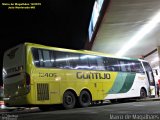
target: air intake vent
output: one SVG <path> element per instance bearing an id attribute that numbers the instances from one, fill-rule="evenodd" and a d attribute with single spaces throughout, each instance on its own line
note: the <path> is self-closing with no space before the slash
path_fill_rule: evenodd
<path id="1" fill-rule="evenodd" d="M 46 83 L 38 83 L 37 86 L 37 100 L 49 100 L 49 85 Z"/>

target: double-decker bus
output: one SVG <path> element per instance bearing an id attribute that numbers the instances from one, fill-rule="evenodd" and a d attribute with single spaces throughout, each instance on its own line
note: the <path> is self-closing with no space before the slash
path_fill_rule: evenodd
<path id="1" fill-rule="evenodd" d="M 25 43 L 16 46 L 8 50 L 4 53 L 3 64 L 3 74 L 4 94 L 5 96 L 4 101 L 7 106 L 39 106 L 43 110 L 48 108 L 46 107 L 56 104 L 61 104 L 67 109 L 74 108 L 77 104 L 82 107 L 87 107 L 93 102 L 108 100 L 114 101 L 115 99 L 132 98 L 145 98 L 148 96 L 155 95 L 155 84 L 152 70 L 150 66 L 146 61 L 138 59 L 121 57 L 116 57 L 102 53 L 95 52 L 91 51 L 81 50 L 74 50 L 52 47 L 37 44 L 29 43 Z"/>

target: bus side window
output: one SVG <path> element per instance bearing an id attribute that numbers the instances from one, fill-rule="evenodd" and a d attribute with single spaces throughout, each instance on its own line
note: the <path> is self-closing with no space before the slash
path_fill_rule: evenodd
<path id="1" fill-rule="evenodd" d="M 52 67 L 51 58 L 51 51 L 45 50 L 43 50 L 43 57 L 44 67 Z"/>
<path id="2" fill-rule="evenodd" d="M 79 54 L 75 53 L 68 53 L 68 57 L 69 67 L 72 69 L 78 69 L 79 58 Z"/>
<path id="3" fill-rule="evenodd" d="M 38 67 L 52 67 L 51 59 L 50 55 L 50 51 L 41 49 L 32 48 L 33 57 L 34 59 L 33 58 L 35 66 Z"/>
<path id="4" fill-rule="evenodd" d="M 125 64 L 125 65 L 127 72 L 131 72 L 131 63 L 128 59 L 128 62 L 126 59 Z"/>
<path id="5" fill-rule="evenodd" d="M 51 65 L 53 68 L 56 67 L 55 56 L 55 52 L 57 51 L 50 51 L 51 63 L 53 65 Z"/>
<path id="6" fill-rule="evenodd" d="M 97 63 L 98 65 L 97 70 L 105 70 L 104 64 L 103 61 L 103 57 L 97 57 L 96 61 L 97 59 Z"/>
<path id="7" fill-rule="evenodd" d="M 136 61 L 135 64 L 135 71 L 138 73 L 144 73 L 144 71 L 142 65 L 139 61 Z"/>
<path id="8" fill-rule="evenodd" d="M 120 68 L 118 59 L 112 58 L 108 58 L 108 70 L 113 71 L 120 71 Z"/>
<path id="9" fill-rule="evenodd" d="M 36 67 L 40 67 L 40 61 L 38 51 L 38 49 L 32 48 L 32 51 L 34 64 Z"/>
<path id="10" fill-rule="evenodd" d="M 121 70 L 124 72 L 131 72 L 131 64 L 130 66 L 131 63 L 129 61 L 125 60 L 120 60 Z"/>
<path id="11" fill-rule="evenodd" d="M 42 51 L 41 49 L 38 49 L 39 61 L 40 65 L 39 63 L 40 66 L 38 67 L 44 67 L 43 61 L 44 62 L 43 60 Z"/>
<path id="12" fill-rule="evenodd" d="M 111 63 L 111 59 L 110 61 L 111 58 L 109 58 L 105 57 L 104 59 L 103 57 L 103 61 L 105 69 L 105 70 L 112 71 L 114 71 L 114 69 Z"/>
<path id="13" fill-rule="evenodd" d="M 133 61 L 132 60 L 130 64 L 132 65 L 130 65 L 131 69 L 131 72 L 136 72 L 137 68 L 136 67 L 136 63 Z"/>
<path id="14" fill-rule="evenodd" d="M 80 55 L 79 60 L 79 64 L 78 69 L 87 69 L 85 70 L 89 69 L 89 65 L 88 61 L 89 63 L 88 59 L 88 55 L 82 54 L 78 54 Z"/>
<path id="15" fill-rule="evenodd" d="M 66 53 L 65 52 L 55 51 L 55 64 L 56 68 L 66 68 L 67 64 L 67 63 L 66 60 L 67 62 Z"/>
<path id="16" fill-rule="evenodd" d="M 120 62 L 121 70 L 122 72 L 126 72 L 127 71 L 125 66 L 125 62 L 121 60 L 118 62 Z"/>
<path id="17" fill-rule="evenodd" d="M 95 70 L 97 70 L 98 65 L 97 62 L 97 58 L 98 60 L 97 56 L 90 55 L 88 56 L 89 60 L 89 65 L 90 69 Z"/>

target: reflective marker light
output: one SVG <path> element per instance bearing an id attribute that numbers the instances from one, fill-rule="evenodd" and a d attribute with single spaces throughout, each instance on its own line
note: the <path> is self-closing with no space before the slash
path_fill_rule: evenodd
<path id="1" fill-rule="evenodd" d="M 118 56 L 122 56 L 130 49 L 134 46 L 141 40 L 142 40 L 143 37 L 150 32 L 157 26 L 160 21 L 160 10 L 154 17 L 153 15 L 153 19 L 152 17 L 150 21 L 149 21 L 143 26 L 142 27 L 128 42 L 115 54 Z"/>

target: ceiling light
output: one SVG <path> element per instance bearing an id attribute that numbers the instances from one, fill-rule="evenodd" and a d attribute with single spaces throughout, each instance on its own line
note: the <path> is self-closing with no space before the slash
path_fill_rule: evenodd
<path id="1" fill-rule="evenodd" d="M 142 38 L 146 36 L 145 35 L 152 31 L 158 24 L 160 21 L 160 12 L 158 12 L 155 16 L 154 15 L 152 19 L 151 17 L 151 20 L 146 23 L 146 24 L 142 26 L 138 32 L 125 44 L 124 45 L 116 54 L 118 56 L 122 56 L 130 49 L 134 46 L 141 40 L 144 39 Z"/>

